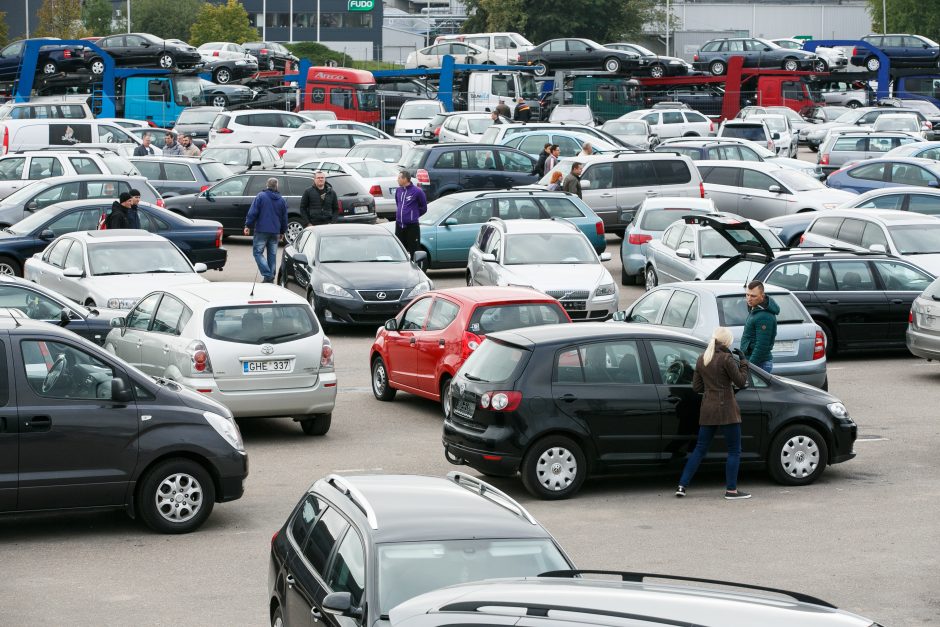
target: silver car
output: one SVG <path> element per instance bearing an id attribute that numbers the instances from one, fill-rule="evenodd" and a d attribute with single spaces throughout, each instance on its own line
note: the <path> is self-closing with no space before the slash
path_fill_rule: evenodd
<path id="1" fill-rule="evenodd" d="M 875 99 L 873 90 L 866 83 L 859 81 L 854 82 L 832 82 L 820 86 L 819 91 L 826 105 L 833 105 L 844 106 L 852 109 L 867 106 Z"/>
<path id="2" fill-rule="evenodd" d="M 618 120 L 606 121 L 600 128 L 600 129 L 616 137 L 630 146 L 635 146 L 641 149 L 651 149 L 659 143 L 659 138 L 651 129 L 648 123 L 644 120 Z"/>
<path id="3" fill-rule="evenodd" d="M 924 142 L 922 138 L 916 134 L 897 131 L 878 131 L 861 129 L 831 129 L 819 150 L 819 165 L 827 174 L 833 172 L 850 163 L 867 159 L 884 157 L 887 152 L 899 147 L 914 143 Z"/>
<path id="4" fill-rule="evenodd" d="M 912 305 L 910 320 L 906 334 L 906 342 L 908 350 L 914 355 L 931 361 L 935 359 L 940 360 L 940 279 L 932 282 L 914 301 Z"/>
<path id="5" fill-rule="evenodd" d="M 197 391 L 229 408 L 236 417 L 292 416 L 308 435 L 324 435 L 329 429 L 337 390 L 332 347 L 309 304 L 300 296 L 275 285 L 227 282 L 167 288 L 149 293 L 124 317 L 115 318 L 105 343 L 105 349 L 153 376 L 165 378 Z"/>
<path id="6" fill-rule="evenodd" d="M 398 163 L 407 152 L 416 145 L 414 142 L 396 139 L 388 140 L 373 140 L 361 142 L 357 144 L 347 153 L 346 157 L 354 157 L 376 159 L 387 163 L 394 164 Z"/>
<path id="7" fill-rule="evenodd" d="M 375 159 L 356 157 L 331 157 L 322 159 L 316 159 L 297 165 L 297 169 L 321 170 L 325 172 L 336 172 L 348 174 L 359 181 L 362 185 L 375 198 L 375 210 L 377 215 L 387 217 L 395 215 L 396 211 L 395 193 L 398 187 L 397 178 L 400 170 L 391 164 Z"/>
<path id="8" fill-rule="evenodd" d="M 304 162 L 319 158 L 339 156 L 346 156 L 350 149 L 357 144 L 366 141 L 372 141 L 373 137 L 362 132 L 340 129 L 313 129 L 292 131 L 281 135 L 272 143 L 286 167 L 294 167 Z"/>
<path id="9" fill-rule="evenodd" d="M 643 323 L 672 327 L 685 332 L 707 342 L 717 326 L 728 327 L 734 335 L 734 348 L 738 348 L 748 313 L 740 281 L 696 281 L 675 283 L 655 288 L 638 300 L 627 310 L 614 314 L 614 321 Z M 824 389 L 828 389 L 825 346 L 823 333 L 798 298 L 784 288 L 768 286 L 767 294 L 781 308 L 773 350 L 774 374 L 788 377 Z"/>

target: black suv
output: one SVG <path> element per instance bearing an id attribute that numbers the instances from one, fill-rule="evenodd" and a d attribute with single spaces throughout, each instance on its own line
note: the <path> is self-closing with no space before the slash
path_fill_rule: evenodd
<path id="1" fill-rule="evenodd" d="M 451 383 L 452 409 L 443 426 L 445 457 L 453 464 L 465 464 L 488 475 L 511 476 L 520 471 L 523 484 L 535 497 L 560 500 L 576 493 L 587 476 L 645 471 L 680 472 L 696 441 L 701 396 L 692 390 L 694 367 L 707 344 L 690 336 L 670 330 L 647 326 L 625 328 L 599 323 L 528 328 L 491 334 L 469 358 Z M 818 479 L 827 465 L 851 460 L 857 428 L 841 402 L 826 392 L 764 373 L 752 366 L 749 386 L 736 394 L 743 421 L 742 464 L 767 468 L 773 478 L 784 485 L 806 485 Z M 715 444 L 707 460 L 712 464 L 724 464 L 724 444 Z"/>
<path id="2" fill-rule="evenodd" d="M 901 258 L 879 253 L 834 252 L 809 249 L 781 251 L 752 278 L 790 290 L 802 303 L 826 336 L 827 359 L 838 351 L 906 348 L 906 334 L 910 312 L 914 300 L 934 280 L 930 274 Z M 732 262 L 723 264 L 707 278 L 718 279 L 732 269 Z M 736 261 L 748 259 L 747 254 Z M 833 218 L 841 223 L 844 218 Z"/>
<path id="3" fill-rule="evenodd" d="M 511 576 L 534 576 L 542 572 L 571 568 L 571 562 L 549 533 L 515 500 L 485 482 L 454 471 L 445 478 L 401 475 L 326 476 L 313 484 L 272 539 L 268 584 L 271 625 L 278 627 L 317 624 L 370 626 L 388 622 L 388 611 L 404 601 L 435 589 L 469 581 Z"/>
<path id="4" fill-rule="evenodd" d="M 429 201 L 450 193 L 466 190 L 495 189 L 505 189 L 535 183 L 541 177 L 532 174 L 537 160 L 522 151 L 506 146 L 471 143 L 447 143 L 436 145 L 415 146 L 402 157 L 401 166 L 412 173 L 415 183 L 421 186 Z"/>
<path id="5" fill-rule="evenodd" d="M 0 513 L 20 513 L 69 509 L 114 508 L 142 518 L 149 527 L 163 533 L 193 532 L 207 519 L 215 503 L 240 499 L 249 467 L 241 436 L 230 411 L 219 403 L 167 380 L 148 377 L 90 342 L 53 325 L 7 314 L 0 317 Z"/>

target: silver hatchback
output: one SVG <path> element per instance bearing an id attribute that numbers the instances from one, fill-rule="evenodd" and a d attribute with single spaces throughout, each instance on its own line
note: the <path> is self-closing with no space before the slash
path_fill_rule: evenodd
<path id="1" fill-rule="evenodd" d="M 114 318 L 104 346 L 107 350 L 152 376 L 169 379 L 212 398 L 229 408 L 236 418 L 290 416 L 301 424 L 306 435 L 323 435 L 329 430 L 337 389 L 332 347 L 309 304 L 293 292 L 274 285 L 228 282 L 174 287 L 148 294 L 124 317 Z"/>
<path id="2" fill-rule="evenodd" d="M 940 278 L 929 285 L 913 302 L 906 335 L 906 344 L 909 351 L 914 355 L 929 360 L 940 359 Z"/>

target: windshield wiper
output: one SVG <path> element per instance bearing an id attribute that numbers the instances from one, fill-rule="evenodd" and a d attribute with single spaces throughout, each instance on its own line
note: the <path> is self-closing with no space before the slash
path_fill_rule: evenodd
<path id="1" fill-rule="evenodd" d="M 274 341 L 295 335 L 297 335 L 296 331 L 287 333 L 259 338 L 259 343 L 271 342 Z"/>
<path id="2" fill-rule="evenodd" d="M 131 272 L 115 271 L 111 271 L 113 272 L 106 272 L 96 273 L 92 276 L 108 276 L 128 274 L 136 274 Z"/>
<path id="3" fill-rule="evenodd" d="M 153 270 L 147 270 L 138 273 L 187 273 L 189 270 L 165 269 L 155 269 Z"/>
<path id="4" fill-rule="evenodd" d="M 465 373 L 464 376 L 471 381 L 484 382 L 484 379 Z"/>

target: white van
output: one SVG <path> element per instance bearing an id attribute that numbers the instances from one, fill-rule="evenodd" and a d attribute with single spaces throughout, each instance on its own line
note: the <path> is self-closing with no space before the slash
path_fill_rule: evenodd
<path id="1" fill-rule="evenodd" d="M 92 119 L 8 119 L 0 121 L 0 154 L 17 151 L 46 149 L 51 146 L 73 147 L 79 144 L 140 144 L 141 140 L 117 125 Z"/>
<path id="2" fill-rule="evenodd" d="M 468 94 L 467 109 L 471 111 L 493 111 L 501 98 L 514 114 L 518 97 L 523 97 L 532 110 L 532 120 L 537 120 L 539 111 L 539 90 L 531 73 L 517 72 L 471 72 L 469 77 L 467 90 Z"/>
<path id="3" fill-rule="evenodd" d="M 511 61 L 515 61 L 519 52 L 531 49 L 535 46 L 520 34 L 513 32 L 500 32 L 496 33 L 458 34 L 437 36 L 434 44 L 451 41 L 458 41 L 479 46 L 492 52 L 490 58 L 496 64 L 508 65 Z"/>
<path id="4" fill-rule="evenodd" d="M 94 119 L 94 115 L 84 100 L 67 100 L 60 98 L 53 99 L 49 98 L 34 98 L 27 102 L 17 102 L 9 101 L 0 106 L 0 120 L 11 119 Z"/>

